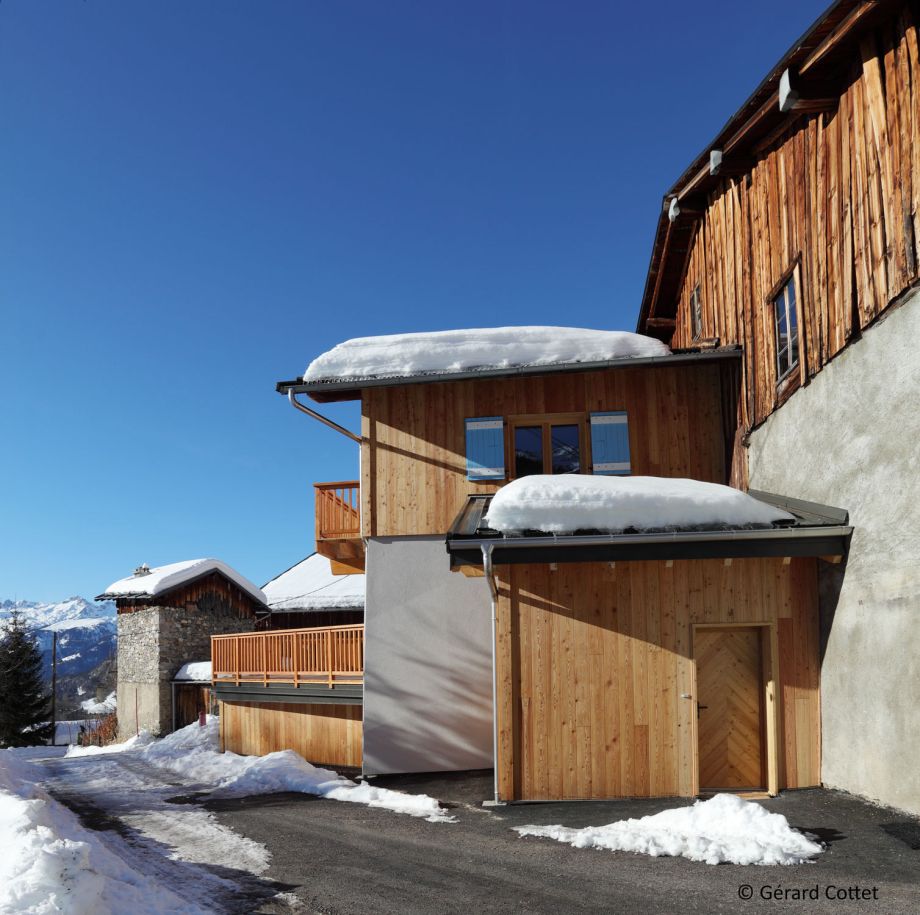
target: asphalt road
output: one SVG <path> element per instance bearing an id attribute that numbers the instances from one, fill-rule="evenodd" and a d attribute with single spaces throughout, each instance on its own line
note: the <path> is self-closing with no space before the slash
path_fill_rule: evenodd
<path id="1" fill-rule="evenodd" d="M 521 913 L 618 912 L 665 913 L 701 912 L 920 913 L 920 826 L 917 821 L 837 792 L 818 790 L 791 792 L 764 805 L 787 816 L 792 825 L 818 835 L 829 847 L 814 863 L 792 867 L 710 866 L 685 860 L 572 848 L 550 840 L 518 837 L 511 826 L 529 824 L 599 825 L 628 817 L 654 813 L 683 801 L 630 801 L 533 804 L 484 809 L 480 804 L 491 788 L 488 775 L 420 776 L 379 779 L 376 784 L 433 795 L 456 806 L 457 824 L 436 824 L 358 805 L 287 794 L 205 804 L 223 824 L 267 846 L 274 857 L 265 877 L 287 886 L 297 899 L 266 903 L 254 911 L 340 913 Z M 778 889 L 815 891 L 818 899 L 769 899 Z M 868 901 L 833 897 L 853 887 L 874 894 Z"/>

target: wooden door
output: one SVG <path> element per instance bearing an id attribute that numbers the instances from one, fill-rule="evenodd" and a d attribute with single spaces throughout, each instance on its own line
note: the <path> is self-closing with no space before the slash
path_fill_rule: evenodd
<path id="1" fill-rule="evenodd" d="M 765 728 L 763 693 L 761 627 L 732 627 L 728 628 L 700 628 L 695 631 L 694 650 L 697 672 L 699 785 L 701 791 L 720 789 L 756 789 L 766 787 Z"/>

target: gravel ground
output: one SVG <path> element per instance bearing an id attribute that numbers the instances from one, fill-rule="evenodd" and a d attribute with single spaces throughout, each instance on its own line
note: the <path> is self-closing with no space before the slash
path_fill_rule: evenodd
<path id="1" fill-rule="evenodd" d="M 269 848 L 273 856 L 270 870 L 262 876 L 292 889 L 282 900 L 263 903 L 257 912 L 380 913 L 440 913 L 697 912 L 920 913 L 920 823 L 902 814 L 868 804 L 842 793 L 817 789 L 791 792 L 763 804 L 785 815 L 793 826 L 818 835 L 829 846 L 815 863 L 793 867 L 713 866 L 677 859 L 573 848 L 549 840 L 518 837 L 510 827 L 527 824 L 599 825 L 628 817 L 643 816 L 687 801 L 673 800 L 524 804 L 484 809 L 480 803 L 492 791 L 489 773 L 378 778 L 374 783 L 407 791 L 429 793 L 456 807 L 457 824 L 437 824 L 351 804 L 283 794 L 206 804 L 222 823 Z M 818 898 L 788 899 L 789 892 L 811 894 Z"/>

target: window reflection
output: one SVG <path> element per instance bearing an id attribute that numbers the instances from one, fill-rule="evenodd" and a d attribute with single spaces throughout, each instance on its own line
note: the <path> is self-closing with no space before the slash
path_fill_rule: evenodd
<path id="1" fill-rule="evenodd" d="M 577 473 L 581 472 L 579 427 L 574 424 L 571 425 L 551 425 L 552 463 L 550 471 L 554 474 Z"/>
<path id="2" fill-rule="evenodd" d="M 542 426 L 529 426 L 515 428 L 515 476 L 520 477 L 528 475 L 543 473 L 543 457 Z"/>

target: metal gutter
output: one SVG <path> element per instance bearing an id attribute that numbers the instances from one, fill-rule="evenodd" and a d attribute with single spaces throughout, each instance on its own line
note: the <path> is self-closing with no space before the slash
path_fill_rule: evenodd
<path id="1" fill-rule="evenodd" d="M 449 538 L 446 550 L 461 564 L 477 564 L 478 555 L 486 545 L 492 547 L 492 564 L 514 564 L 530 562 L 550 562 L 726 558 L 843 555 L 852 530 L 850 526 L 817 525 L 813 527 L 745 530 L 676 532 L 626 535 L 559 535 L 501 538 Z"/>
<path id="2" fill-rule="evenodd" d="M 665 356 L 635 357 L 587 362 L 550 365 L 535 365 L 401 376 L 358 378 L 335 381 L 304 382 L 302 378 L 276 383 L 276 390 L 291 397 L 291 393 L 324 394 L 358 391 L 364 388 L 512 377 L 639 367 L 649 367 L 740 360 L 742 353 L 741 347 L 736 345 L 710 350 L 687 352 L 676 352 Z M 308 408 L 296 405 L 306 412 Z"/>
<path id="3" fill-rule="evenodd" d="M 497 806 L 502 804 L 499 793 L 498 749 L 499 741 L 497 664 L 497 645 L 498 623 L 497 617 L 498 591 L 493 569 L 492 560 L 493 544 L 482 543 L 481 551 L 484 573 L 489 589 L 492 621 L 491 626 L 492 684 L 493 742 L 493 785 L 494 797 L 492 803 L 488 806 Z"/>
<path id="4" fill-rule="evenodd" d="M 292 388 L 287 390 L 288 400 L 294 408 L 319 421 L 327 426 L 344 435 L 360 445 L 362 441 L 361 437 L 353 433 L 344 427 L 322 415 L 296 400 L 296 391 Z"/>

